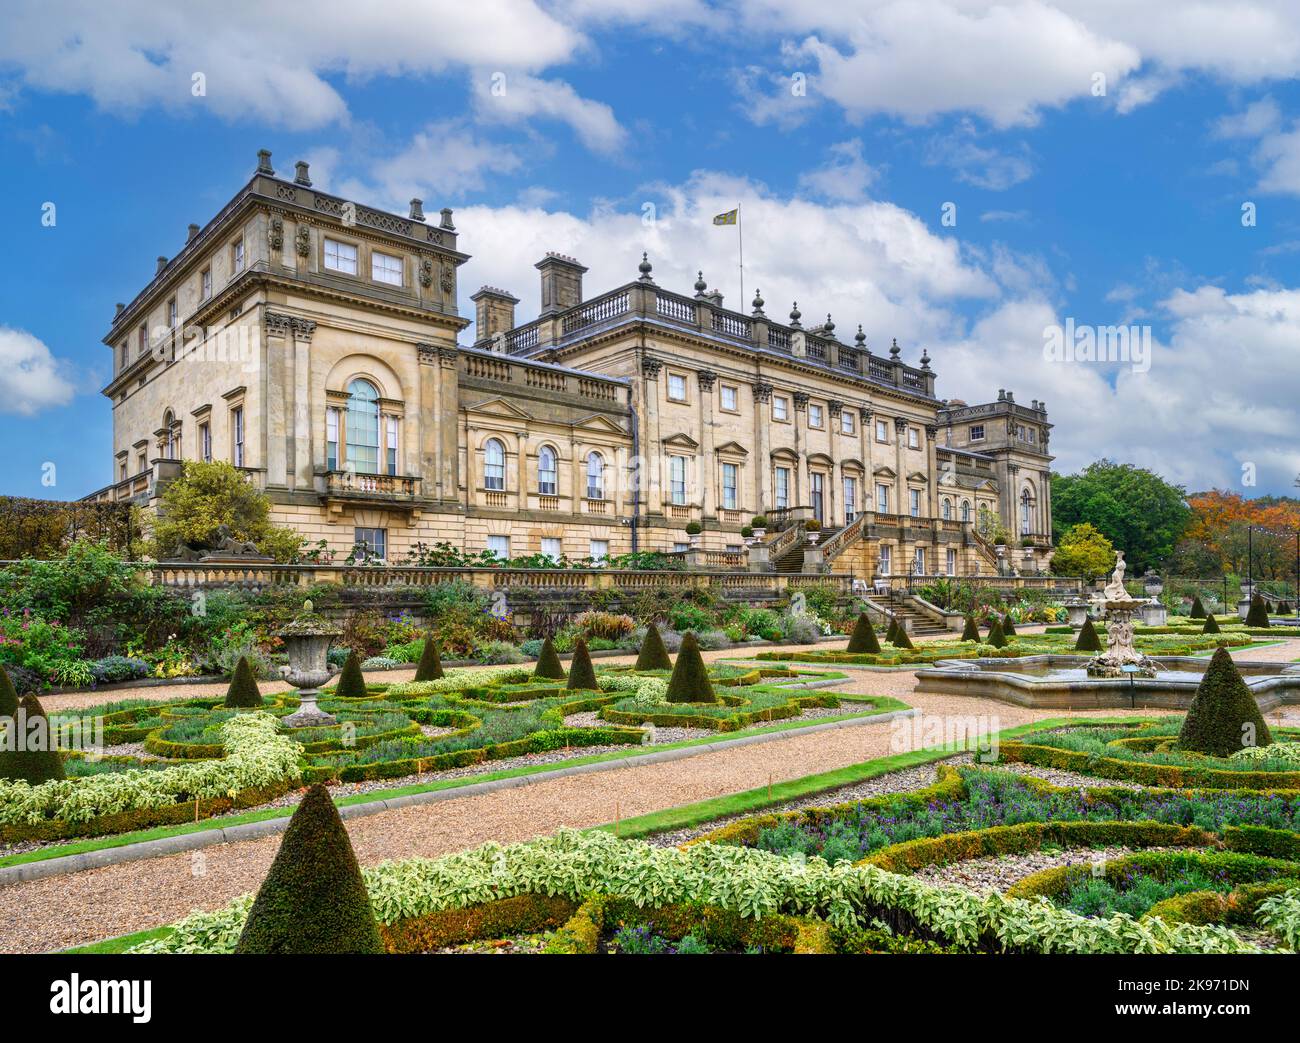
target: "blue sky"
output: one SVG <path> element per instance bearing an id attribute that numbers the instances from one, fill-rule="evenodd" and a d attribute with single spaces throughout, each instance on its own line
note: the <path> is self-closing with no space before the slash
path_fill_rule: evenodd
<path id="1" fill-rule="evenodd" d="M 9 449 L 0 492 L 74 498 L 110 480 L 107 325 L 116 301 L 127 301 L 183 242 L 187 223 L 207 221 L 252 172 L 257 148 L 270 148 L 281 173 L 307 158 L 318 186 L 401 212 L 414 194 L 432 211 L 451 205 L 470 261 L 462 270 L 462 313 L 479 284 L 505 286 L 521 297 L 521 319 L 536 313 L 536 258 L 553 248 L 588 263 L 589 295 L 632 278 L 646 249 L 660 284 L 688 291 L 698 270 L 739 306 L 734 230 L 710 227 L 712 214 L 741 202 L 745 214 L 746 298 L 761 287 L 768 314 L 783 318 L 796 298 L 807 323 L 829 312 L 846 340 L 861 322 L 873 349 L 897 337 L 909 361 L 929 350 L 943 397 L 984 400 L 1002 386 L 1049 404 L 1059 469 L 1073 470 L 1102 455 L 1150 466 L 1195 490 L 1218 485 L 1248 494 L 1290 492 L 1300 466 L 1300 85 L 1300 14 L 1286 2 L 1225 4 L 1079 2 L 982 4 L 950 0 L 802 4 L 602 1 L 374 4 L 366 7 L 320 0 L 307 27 L 291 11 L 235 0 L 207 13 L 127 0 L 106 11 L 91 3 L 17 1 L 0 14 L 0 203 L 9 247 L 0 257 L 0 435 Z M 1149 325 L 1152 349 L 1147 365 L 1046 359 L 1045 329 L 1075 326 Z"/>

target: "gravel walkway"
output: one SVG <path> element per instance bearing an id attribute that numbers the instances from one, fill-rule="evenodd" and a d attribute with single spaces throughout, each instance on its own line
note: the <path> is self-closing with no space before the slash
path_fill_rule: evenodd
<path id="1" fill-rule="evenodd" d="M 1040 871 L 1060 866 L 1085 865 L 1108 861 L 1132 854 L 1134 849 L 1122 847 L 1099 848 L 1077 848 L 1054 851 L 1036 851 L 971 859 L 940 866 L 929 866 L 915 873 L 915 877 L 928 883 L 961 887 L 982 895 L 1004 891 L 1017 882 Z M 1142 849 L 1152 851 L 1163 850 L 1156 848 Z"/>
<path id="2" fill-rule="evenodd" d="M 682 761 L 624 767 L 606 772 L 549 780 L 521 787 L 351 819 L 347 825 L 360 862 L 367 864 L 415 856 L 431 857 L 488 841 L 511 842 L 547 834 L 562 826 L 587 827 L 836 769 L 902 751 L 894 724 L 883 722 L 714 751 Z M 62 948 L 171 922 L 196 909 L 212 909 L 259 886 L 279 846 L 279 836 L 12 885 L 4 890 L 14 914 L 0 922 L 0 952 L 36 952 Z M 980 699 L 913 693 L 914 671 L 856 673 L 842 683 L 839 690 L 900 698 L 931 716 L 982 719 L 991 731 L 1055 715 Z M 1088 716 L 1116 716 L 1128 711 L 1099 711 Z M 725 657 L 729 652 L 714 652 L 705 658 Z"/>

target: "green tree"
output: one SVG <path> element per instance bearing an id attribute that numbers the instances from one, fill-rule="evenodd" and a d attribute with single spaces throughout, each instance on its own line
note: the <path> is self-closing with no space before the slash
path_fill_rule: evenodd
<path id="1" fill-rule="evenodd" d="M 415 681 L 429 681 L 439 679 L 444 676 L 436 641 L 431 631 L 426 637 L 414 678 Z"/>
<path id="2" fill-rule="evenodd" d="M 158 559 L 172 556 L 181 542 L 193 543 L 211 541 L 220 525 L 227 525 L 235 539 L 253 542 L 263 554 L 273 556 L 279 563 L 292 561 L 302 545 L 302 537 L 293 530 L 275 526 L 269 520 L 270 500 L 248 483 L 239 469 L 224 461 L 205 462 L 184 461 L 181 476 L 169 484 L 161 497 L 158 515 L 155 520 L 152 552 Z"/>
<path id="3" fill-rule="evenodd" d="M 1083 522 L 1090 522 L 1116 546 L 1124 550 L 1131 570 L 1136 574 L 1161 564 L 1170 557 L 1189 525 L 1192 515 L 1184 488 L 1167 483 L 1158 475 L 1148 470 L 1103 459 L 1094 463 L 1075 475 L 1053 475 L 1051 481 L 1052 514 L 1054 531 L 1063 532 Z"/>
<path id="4" fill-rule="evenodd" d="M 1249 746 L 1269 746 L 1273 740 L 1255 699 L 1239 672 L 1226 648 L 1220 647 L 1215 653 L 1197 690 L 1181 728 L 1177 745 L 1181 749 L 1225 758 Z"/>
<path id="5" fill-rule="evenodd" d="M 1116 559 L 1115 550 L 1110 540 L 1089 522 L 1083 522 L 1070 527 L 1061 537 L 1051 563 L 1052 571 L 1058 575 L 1082 576 L 1090 582 L 1112 570 Z"/>
<path id="6" fill-rule="evenodd" d="M 236 665 L 225 699 L 224 705 L 228 708 L 254 708 L 263 706 L 263 698 L 247 657 L 241 656 Z"/>
<path id="7" fill-rule="evenodd" d="M 664 670 L 671 670 L 673 665 L 656 624 L 652 620 L 648 625 L 634 668 L 637 671 Z"/>
<path id="8" fill-rule="evenodd" d="M 717 699 L 708 676 L 707 668 L 703 661 L 694 632 L 688 631 L 683 637 L 681 645 L 673 671 L 670 677 L 665 700 L 672 703 L 715 703 Z"/>
<path id="9" fill-rule="evenodd" d="M 963 632 L 960 640 L 963 642 L 970 641 L 974 641 L 978 643 L 980 636 L 979 629 L 973 616 L 968 614 L 965 618 Z"/>
<path id="10" fill-rule="evenodd" d="M 570 666 L 567 688 L 571 690 L 596 690 L 598 686 L 597 680 L 586 641 L 580 637 L 575 642 L 573 659 Z"/>
<path id="11" fill-rule="evenodd" d="M 1090 617 L 1086 617 L 1077 637 L 1075 647 L 1075 651 L 1100 652 L 1103 647 Z"/>
<path id="12" fill-rule="evenodd" d="M 566 675 L 555 648 L 551 637 L 547 636 L 544 640 L 533 676 L 539 679 L 565 680 Z"/>
<path id="13" fill-rule="evenodd" d="M 351 649 L 344 663 L 334 693 L 337 698 L 361 698 L 367 695 L 366 687 L 359 654 L 355 649 Z"/>
<path id="14" fill-rule="evenodd" d="M 881 652 L 881 647 L 867 613 L 863 612 L 859 616 L 846 649 L 847 652 L 857 654 L 873 654 Z"/>
<path id="15" fill-rule="evenodd" d="M 55 736 L 43 709 L 36 697 L 29 693 L 21 698 L 18 711 L 8 727 L 15 729 L 15 741 L 0 744 L 0 779 L 24 781 L 35 787 L 49 781 L 63 780 L 65 775 L 62 757 L 56 746 Z"/>

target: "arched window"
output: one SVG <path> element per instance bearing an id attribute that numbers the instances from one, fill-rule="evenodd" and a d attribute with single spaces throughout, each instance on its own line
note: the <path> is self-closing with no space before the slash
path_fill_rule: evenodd
<path id="1" fill-rule="evenodd" d="M 969 522 L 971 519 L 971 505 L 969 500 L 963 500 L 961 504 L 961 522 Z"/>
<path id="2" fill-rule="evenodd" d="M 549 446 L 541 446 L 538 457 L 538 488 L 541 495 L 553 496 L 557 494 L 558 486 L 558 467 L 556 450 Z"/>
<path id="3" fill-rule="evenodd" d="M 504 445 L 498 440 L 494 438 L 487 441 L 484 448 L 485 467 L 484 472 L 484 487 L 488 490 L 504 491 L 505 487 L 505 452 Z"/>
<path id="4" fill-rule="evenodd" d="M 593 451 L 587 456 L 587 498 L 593 500 L 604 500 L 604 460 L 600 453 Z"/>
<path id="5" fill-rule="evenodd" d="M 945 497 L 942 501 L 942 520 L 951 520 L 952 514 L 952 501 Z"/>
<path id="6" fill-rule="evenodd" d="M 178 430 L 174 415 L 169 409 L 165 414 L 163 421 L 165 432 L 165 446 L 164 457 L 170 460 L 178 459 L 178 448 L 177 444 Z"/>
<path id="7" fill-rule="evenodd" d="M 1027 488 L 1022 491 L 1020 500 L 1021 514 L 1021 535 L 1030 535 L 1032 531 L 1032 520 L 1034 499 L 1029 489 Z"/>
<path id="8" fill-rule="evenodd" d="M 379 474 L 379 395 L 374 385 L 363 379 L 355 379 L 348 386 L 349 398 L 346 423 L 346 462 L 349 470 L 363 474 Z"/>

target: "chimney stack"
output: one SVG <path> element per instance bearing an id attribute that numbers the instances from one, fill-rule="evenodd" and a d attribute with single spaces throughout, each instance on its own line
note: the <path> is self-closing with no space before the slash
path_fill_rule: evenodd
<path id="1" fill-rule="evenodd" d="M 257 154 L 258 158 L 257 173 L 267 175 L 273 176 L 275 172 L 271 164 L 271 151 L 264 149 L 260 149 Z"/>
<path id="2" fill-rule="evenodd" d="M 556 314 L 579 304 L 583 301 L 582 276 L 588 269 L 573 258 L 554 252 L 550 252 L 534 266 L 541 272 L 541 316 Z"/>
<path id="3" fill-rule="evenodd" d="M 168 262 L 168 258 L 161 255 L 157 257 L 156 274 L 161 274 Z"/>
<path id="4" fill-rule="evenodd" d="M 297 161 L 295 164 L 295 176 L 294 180 L 296 184 L 306 187 L 311 187 L 312 183 L 309 174 L 309 164 L 304 161 Z"/>
<path id="5" fill-rule="evenodd" d="M 518 299 L 505 290 L 485 285 L 470 297 L 476 307 L 476 337 L 475 346 L 480 347 L 490 343 L 497 333 L 505 333 L 514 328 L 515 322 L 515 309 Z"/>
<path id="6" fill-rule="evenodd" d="M 198 224 L 192 223 L 188 225 L 187 234 L 187 243 L 191 242 L 199 235 L 200 227 Z"/>
<path id="7" fill-rule="evenodd" d="M 409 219 L 420 222 L 425 222 L 425 217 L 421 199 L 417 198 L 410 199 Z"/>

